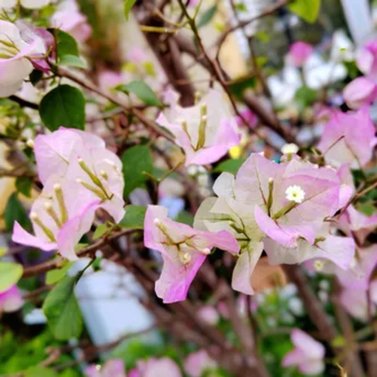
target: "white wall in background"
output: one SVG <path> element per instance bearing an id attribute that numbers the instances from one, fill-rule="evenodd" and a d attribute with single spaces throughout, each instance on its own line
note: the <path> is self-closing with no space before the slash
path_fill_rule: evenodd
<path id="1" fill-rule="evenodd" d="M 153 324 L 153 319 L 138 300 L 144 293 L 142 289 L 132 275 L 124 268 L 108 261 L 104 261 L 102 270 L 94 273 L 90 270 L 81 278 L 76 288 L 76 293 L 84 319 L 87 328 L 95 345 L 103 345 L 117 340 L 124 335 L 145 330 Z M 78 271 L 85 267 L 90 259 L 80 259 L 75 266 Z"/>
<path id="2" fill-rule="evenodd" d="M 356 44 L 360 44 L 372 33 L 373 27 L 371 11 L 369 5 L 368 0 L 341 0 L 344 12 L 348 25 L 351 34 L 353 39 Z"/>

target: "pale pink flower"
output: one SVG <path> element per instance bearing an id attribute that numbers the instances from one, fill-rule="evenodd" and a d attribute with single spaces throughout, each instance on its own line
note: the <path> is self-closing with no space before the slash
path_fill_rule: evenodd
<path id="1" fill-rule="evenodd" d="M 185 165 L 196 164 L 201 165 L 213 163 L 225 155 L 231 147 L 239 144 L 240 138 L 237 129 L 237 123 L 235 118 L 232 114 L 227 103 L 219 91 L 212 89 L 194 106 L 184 108 L 176 104 L 172 104 L 169 109 L 161 113 L 156 120 L 158 124 L 168 129 L 175 137 L 176 143 L 184 150 L 186 157 Z"/>
<path id="2" fill-rule="evenodd" d="M 189 377 L 201 377 L 207 371 L 216 368 L 217 365 L 215 361 L 208 355 L 207 351 L 203 350 L 198 351 L 190 354 L 186 359 L 184 363 L 184 369 Z"/>
<path id="3" fill-rule="evenodd" d="M 335 166 L 339 166 L 343 164 L 349 164 L 353 168 L 359 168 L 364 166 L 371 160 L 373 153 L 373 149 L 377 143 L 377 139 L 375 135 L 376 130 L 369 114 L 368 108 L 363 108 L 358 111 L 345 113 L 339 112 L 334 113 L 330 121 L 326 125 L 320 141 L 317 148 L 323 153 L 327 162 Z"/>
<path id="4" fill-rule="evenodd" d="M 144 225 L 144 242 L 146 246 L 160 252 L 164 262 L 160 277 L 155 286 L 155 290 L 158 297 L 162 298 L 164 303 L 171 303 L 181 301 L 186 298 L 189 288 L 196 274 L 213 248 L 216 247 L 234 254 L 238 253 L 239 249 L 237 242 L 229 232 L 223 231 L 214 233 L 196 230 L 187 225 L 176 222 L 167 217 L 167 209 L 163 207 L 150 205 L 147 210 Z"/>
<path id="5" fill-rule="evenodd" d="M 351 82 L 344 88 L 343 93 L 344 99 L 347 105 L 352 109 L 358 109 L 366 105 L 370 105 L 377 97 L 377 84 L 372 80 L 365 77 L 358 77 Z"/>
<path id="6" fill-rule="evenodd" d="M 140 47 L 134 46 L 127 52 L 126 56 L 127 60 L 135 64 L 141 64 L 147 61 L 148 60 L 148 56 L 145 51 L 145 50 Z"/>
<path id="7" fill-rule="evenodd" d="M 100 207 L 107 211 L 117 223 L 124 217 L 124 204 L 123 195 L 124 183 L 122 171 L 122 164 L 119 158 L 112 152 L 107 149 L 103 140 L 95 135 L 82 131 L 71 129 L 66 129 L 62 127 L 58 130 L 48 135 L 40 135 L 35 139 L 34 146 L 38 172 L 40 180 L 44 184 L 51 175 L 57 175 L 67 180 L 77 182 L 96 199 L 100 201 Z"/>
<path id="8" fill-rule="evenodd" d="M 360 212 L 353 206 L 349 205 L 344 213 L 340 217 L 338 223 L 341 230 L 346 234 L 350 236 L 355 236 L 362 245 L 366 238 L 377 226 L 377 214 L 372 215 L 368 216 Z"/>
<path id="9" fill-rule="evenodd" d="M 296 67 L 302 67 L 307 60 L 309 58 L 313 51 L 313 47 L 309 44 L 302 41 L 300 41 L 293 43 L 290 47 L 288 57 L 289 61 Z"/>
<path id="10" fill-rule="evenodd" d="M 377 40 L 373 40 L 368 42 L 357 52 L 356 61 L 357 65 L 360 70 L 365 75 L 377 80 Z"/>
<path id="11" fill-rule="evenodd" d="M 119 72 L 108 70 L 104 70 L 99 73 L 98 78 L 98 82 L 101 89 L 106 90 L 110 90 L 123 83 L 124 79 L 121 73 Z"/>
<path id="12" fill-rule="evenodd" d="M 145 361 L 139 361 L 136 368 L 130 372 L 130 377 L 183 377 L 176 363 L 172 360 L 166 357 L 158 359 L 152 358 Z"/>
<path id="13" fill-rule="evenodd" d="M 39 60 L 43 57 L 46 52 L 46 48 L 44 40 L 36 34 L 29 32 L 24 38 L 18 26 L 10 22 L 0 20 L 0 97 L 6 97 L 15 93 L 19 90 L 23 82 L 33 70 L 33 66 L 32 62 Z"/>
<path id="14" fill-rule="evenodd" d="M 14 285 L 5 291 L 1 292 L 0 293 L 0 314 L 3 312 L 13 312 L 18 310 L 22 307 L 23 303 L 23 299 L 20 291 L 16 285 Z"/>
<path id="15" fill-rule="evenodd" d="M 92 365 L 88 367 L 85 369 L 85 373 L 86 377 L 126 377 L 125 367 L 123 361 L 119 359 L 111 359 L 113 360 L 109 360 L 101 367 L 96 365 Z"/>
<path id="16" fill-rule="evenodd" d="M 87 17 L 82 14 L 75 0 L 64 0 L 59 6 L 57 12 L 55 12 L 51 19 L 52 26 L 60 29 L 70 34 L 77 40 L 81 42 L 85 42 L 90 36 L 92 32 L 91 26 L 88 24 Z"/>
<path id="17" fill-rule="evenodd" d="M 219 322 L 220 316 L 217 310 L 213 306 L 209 305 L 205 305 L 198 310 L 198 317 L 205 322 L 212 325 L 216 325 Z"/>
<path id="18" fill-rule="evenodd" d="M 299 329 L 294 329 L 291 333 L 291 339 L 295 348 L 284 357 L 283 362 L 283 366 L 286 367 L 296 366 L 300 372 L 309 375 L 315 375 L 321 373 L 324 369 L 324 363 L 325 349 L 323 345 L 301 330 Z"/>
<path id="19" fill-rule="evenodd" d="M 75 248 L 82 236 L 89 231 L 93 222 L 96 209 L 99 207 L 99 200 L 94 198 L 89 191 L 85 189 L 79 184 L 75 182 L 64 180 L 60 177 L 51 176 L 45 184 L 44 188 L 40 195 L 34 202 L 31 209 L 30 217 L 35 235 L 31 234 L 22 228 L 18 222 L 15 222 L 12 236 L 12 240 L 17 243 L 37 248 L 46 251 L 58 250 L 61 255 L 66 258 L 72 260 L 77 259 Z"/>

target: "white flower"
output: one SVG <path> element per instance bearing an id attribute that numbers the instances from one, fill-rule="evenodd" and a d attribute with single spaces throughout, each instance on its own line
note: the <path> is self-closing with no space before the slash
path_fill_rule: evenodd
<path id="1" fill-rule="evenodd" d="M 49 4 L 51 0 L 20 0 L 20 4 L 25 8 L 32 9 L 36 9 L 41 8 Z M 17 0 L 0 0 L 0 9 L 5 9 L 12 8 L 16 6 L 18 2 Z"/>
<path id="2" fill-rule="evenodd" d="M 295 154 L 299 151 L 299 147 L 296 144 L 292 143 L 288 143 L 290 144 L 285 144 L 281 149 L 281 151 L 284 155 L 289 154 Z"/>
<path id="3" fill-rule="evenodd" d="M 302 203 L 305 197 L 305 193 L 303 189 L 299 186 L 298 185 L 294 185 L 288 187 L 285 192 L 287 200 L 292 201 L 296 203 Z"/>

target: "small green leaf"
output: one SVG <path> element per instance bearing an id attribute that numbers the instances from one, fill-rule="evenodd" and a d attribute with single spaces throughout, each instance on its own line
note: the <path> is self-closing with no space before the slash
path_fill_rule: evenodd
<path id="1" fill-rule="evenodd" d="M 0 262 L 0 292 L 4 291 L 8 289 L 18 282 L 19 280 L 22 276 L 23 271 L 23 267 L 20 265 L 15 263 L 7 262 Z"/>
<path id="2" fill-rule="evenodd" d="M 129 16 L 132 8 L 136 2 L 136 0 L 124 0 L 124 13 L 127 21 L 129 18 Z"/>
<path id="3" fill-rule="evenodd" d="M 85 100 L 81 91 L 74 87 L 67 85 L 60 85 L 45 95 L 40 104 L 39 112 L 42 120 L 46 127 L 52 131 L 56 130 L 61 126 L 80 129 L 84 129 L 85 121 Z"/>
<path id="4" fill-rule="evenodd" d="M 148 179 L 149 179 L 148 174 L 152 174 L 153 170 L 153 162 L 151 152 L 148 146 L 142 145 L 138 145 L 132 147 L 125 151 L 122 157 L 123 167 L 123 171 L 125 182 L 125 188 L 124 193 L 127 197 L 135 188 L 143 186 Z"/>
<path id="5" fill-rule="evenodd" d="M 124 228 L 133 229 L 143 229 L 144 227 L 144 220 L 145 216 L 146 208 L 145 206 L 133 205 L 129 205 L 125 207 L 126 213 L 124 217 L 121 221 L 119 225 L 120 225 Z"/>
<path id="6" fill-rule="evenodd" d="M 98 225 L 93 235 L 93 239 L 96 240 L 100 238 L 110 230 L 109 226 L 106 224 L 101 224 L 99 225 Z"/>
<path id="7" fill-rule="evenodd" d="M 62 340 L 68 340 L 79 337 L 83 328 L 83 322 L 81 314 L 74 292 L 74 288 L 77 280 L 76 276 L 73 277 L 67 276 L 61 280 L 47 296 L 43 305 L 43 311 L 47 318 L 48 324 L 55 338 Z"/>
<path id="8" fill-rule="evenodd" d="M 143 81 L 139 80 L 135 80 L 125 85 L 119 85 L 116 89 L 123 92 L 128 94 L 131 93 L 135 94 L 141 101 L 148 105 L 153 106 L 161 106 L 162 104 L 152 89 Z"/>
<path id="9" fill-rule="evenodd" d="M 56 42 L 57 56 L 58 63 L 62 63 L 61 62 L 67 55 L 71 56 L 75 56 L 78 57 L 79 55 L 79 49 L 76 40 L 69 34 L 59 29 L 54 29 L 54 33 Z"/>
<path id="10" fill-rule="evenodd" d="M 314 90 L 306 86 L 302 86 L 296 91 L 295 96 L 295 100 L 301 109 L 304 109 L 310 106 L 316 101 L 317 97 L 317 92 Z"/>
<path id="11" fill-rule="evenodd" d="M 66 274 L 71 267 L 73 263 L 74 262 L 66 262 L 68 263 L 61 268 L 51 270 L 47 272 L 46 277 L 46 283 L 47 285 L 51 285 L 55 284 L 66 276 Z"/>
<path id="12" fill-rule="evenodd" d="M 84 60 L 77 56 L 71 55 L 66 55 L 61 59 L 60 64 L 62 65 L 69 66 L 73 67 L 86 69 L 87 68 L 87 64 Z"/>
<path id="13" fill-rule="evenodd" d="M 18 198 L 17 193 L 13 193 L 8 200 L 3 216 L 4 218 L 6 229 L 8 231 L 12 231 L 13 227 L 15 221 L 17 221 L 25 228 L 30 228 L 30 222 L 26 212 L 24 208 Z"/>
<path id="14" fill-rule="evenodd" d="M 28 368 L 22 375 L 25 377 L 58 377 L 58 375 L 54 370 L 40 366 L 35 366 Z"/>
<path id="15" fill-rule="evenodd" d="M 216 15 L 217 11 L 217 4 L 215 4 L 209 8 L 205 11 L 203 13 L 199 19 L 197 25 L 198 29 L 199 28 L 206 26 L 209 22 L 210 23 L 214 16 Z"/>
<path id="16" fill-rule="evenodd" d="M 232 174 L 236 174 L 243 163 L 244 163 L 245 159 L 241 158 L 239 159 L 229 159 L 222 162 L 213 169 L 213 172 L 217 173 L 224 172 L 228 172 Z"/>
<path id="17" fill-rule="evenodd" d="M 30 197 L 31 195 L 31 191 L 33 182 L 31 178 L 23 176 L 19 176 L 21 177 L 17 177 L 15 184 L 18 192 L 21 193 L 27 197 Z"/>
<path id="18" fill-rule="evenodd" d="M 321 0 L 294 0 L 290 5 L 289 3 L 289 8 L 292 12 L 296 14 L 304 20 L 309 23 L 313 23 L 316 21 L 319 14 L 320 9 L 321 5 Z"/>

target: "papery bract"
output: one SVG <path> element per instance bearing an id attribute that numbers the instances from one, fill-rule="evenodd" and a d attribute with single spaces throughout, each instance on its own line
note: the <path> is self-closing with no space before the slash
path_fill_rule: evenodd
<path id="1" fill-rule="evenodd" d="M 189 354 L 184 363 L 184 369 L 189 377 L 199 377 L 203 376 L 206 371 L 216 368 L 217 364 L 211 358 L 205 350 L 199 350 L 199 351 Z"/>
<path id="2" fill-rule="evenodd" d="M 123 193 L 124 183 L 122 171 L 122 164 L 119 158 L 112 152 L 107 149 L 103 140 L 96 136 L 87 132 L 71 129 L 62 128 L 48 135 L 40 135 L 35 139 L 34 147 L 39 177 L 42 183 L 53 174 L 63 177 L 67 180 L 78 182 L 95 198 L 100 200 L 100 207 L 104 209 L 114 218 L 115 222 L 119 222 L 124 217 L 124 208 Z"/>
<path id="3" fill-rule="evenodd" d="M 215 233 L 207 232 L 196 230 L 187 225 L 176 222 L 167 218 L 167 209 L 159 206 L 148 206 L 145 218 L 144 229 L 144 242 L 147 247 L 157 250 L 161 253 L 164 262 L 160 278 L 156 283 L 155 288 L 158 297 L 162 298 L 165 303 L 171 303 L 184 300 L 187 296 L 188 290 L 196 274 L 206 259 L 212 248 L 216 247 L 234 254 L 238 253 L 239 247 L 235 239 L 229 232 L 223 231 Z"/>
<path id="4" fill-rule="evenodd" d="M 113 360 L 109 360 L 103 365 L 105 366 L 100 367 L 96 365 L 92 365 L 88 367 L 85 369 L 85 373 L 86 377 L 126 377 L 125 367 L 123 361 L 119 359 L 111 359 Z"/>
<path id="5" fill-rule="evenodd" d="M 81 13 L 77 4 L 75 0 L 65 0 L 59 5 L 58 9 L 51 18 L 51 22 L 53 26 L 67 32 L 73 36 L 80 42 L 84 42 L 91 36 L 92 30 L 87 20 L 86 16 Z"/>
<path id="6" fill-rule="evenodd" d="M 40 60 L 46 52 L 46 47 L 44 41 L 37 34 L 27 35 L 27 38 L 23 38 L 19 28 L 14 24 L 10 22 L 0 20 L 0 97 L 6 97 L 15 93 L 21 86 L 23 82 L 33 70 L 32 60 Z"/>
<path id="7" fill-rule="evenodd" d="M 40 195 L 34 202 L 32 206 L 30 216 L 35 235 L 31 234 L 24 230 L 18 222 L 16 221 L 13 229 L 12 240 L 17 243 L 37 248 L 46 251 L 58 250 L 61 255 L 66 258 L 72 260 L 77 259 L 75 248 L 83 235 L 89 231 L 93 222 L 96 209 L 99 207 L 99 200 L 94 198 L 89 191 L 85 189 L 79 183 L 63 180 L 59 177 L 51 176 Z"/>
<path id="8" fill-rule="evenodd" d="M 335 166 L 339 166 L 345 163 L 349 164 L 353 168 L 360 168 L 366 165 L 372 157 L 373 149 L 377 143 L 377 139 L 375 135 L 376 130 L 369 114 L 368 108 L 363 108 L 358 111 L 345 113 L 339 112 L 333 113 L 331 120 L 326 125 L 319 144 L 318 148 L 324 155 L 327 162 Z"/>
<path id="9" fill-rule="evenodd" d="M 366 105 L 369 105 L 376 100 L 377 96 L 377 83 L 374 81 L 365 77 L 358 77 L 351 82 L 344 88 L 343 93 L 344 99 L 347 105 L 352 109 L 358 109 Z"/>
<path id="10" fill-rule="evenodd" d="M 23 303 L 23 301 L 22 296 L 20 291 L 16 285 L 15 285 L 5 291 L 0 292 L 0 314 L 3 312 L 11 312 L 16 311 L 22 307 Z"/>
<path id="11" fill-rule="evenodd" d="M 305 374 L 314 375 L 321 373 L 324 369 L 324 363 L 325 349 L 323 345 L 301 330 L 299 329 L 294 329 L 291 333 L 291 339 L 295 348 L 284 357 L 283 362 L 283 366 L 286 367 L 294 366 L 298 367 L 299 371 Z"/>
<path id="12" fill-rule="evenodd" d="M 186 157 L 185 165 L 196 164 L 202 165 L 212 163 L 218 160 L 226 154 L 230 147 L 237 145 L 239 143 L 240 137 L 237 131 L 237 124 L 236 120 L 230 111 L 229 106 L 219 91 L 212 89 L 195 106 L 183 108 L 177 104 L 172 104 L 170 108 L 159 115 L 156 121 L 162 126 L 166 128 L 174 134 L 176 143 L 184 150 Z"/>
<path id="13" fill-rule="evenodd" d="M 183 377 L 176 363 L 172 360 L 166 357 L 158 359 L 152 358 L 145 361 L 139 361 L 136 368 L 130 372 L 130 377 Z"/>

